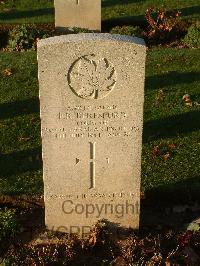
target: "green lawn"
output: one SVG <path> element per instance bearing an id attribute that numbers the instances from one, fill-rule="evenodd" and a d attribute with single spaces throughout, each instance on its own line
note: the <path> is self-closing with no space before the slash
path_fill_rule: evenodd
<path id="1" fill-rule="evenodd" d="M 199 172 L 200 168 L 199 160 L 200 152 L 200 94 L 199 86 L 200 74 L 200 64 L 198 58 L 200 55 L 200 50 L 174 49 L 159 49 L 149 51 L 147 59 L 147 67 L 144 118 L 145 116 L 144 131 L 144 138 L 142 168 L 142 185 L 144 190 L 153 190 L 157 188 L 157 192 L 162 194 L 162 196 L 171 197 L 173 195 L 179 199 L 181 198 L 186 200 L 194 198 L 199 198 L 200 188 L 200 176 Z M 189 107 L 184 104 L 182 98 L 186 93 L 190 94 L 193 101 L 193 107 Z M 157 145 L 161 154 L 153 158 L 152 152 Z M 169 151 L 169 158 L 165 160 L 163 159 Z"/>
<path id="2" fill-rule="evenodd" d="M 190 49 L 157 48 L 148 51 L 146 73 L 145 105 L 144 114 L 145 120 L 144 127 L 142 167 L 142 190 L 148 192 L 156 189 L 160 192 L 178 191 L 178 196 L 185 198 L 187 193 L 193 195 L 200 193 L 200 166 L 199 162 L 200 148 L 200 104 L 199 78 L 200 64 L 199 60 L 200 50 Z M 0 53 L 0 164 L 0 194 L 43 194 L 42 174 L 39 105 L 38 96 L 37 67 L 36 52 L 31 51 L 26 53 L 4 52 Z M 190 94 L 193 103 L 193 107 L 186 106 L 182 99 L 185 93 Z M 12 75 L 7 76 L 4 69 L 11 69 Z M 160 153 L 154 154 L 157 145 Z"/>
<path id="3" fill-rule="evenodd" d="M 4 76 L 1 72 L 0 85 L 0 140 L 0 178 L 0 186 L 1 194 L 14 193 L 12 194 L 21 193 L 23 194 L 31 192 L 42 192 L 41 163 L 40 159 L 37 154 L 40 154 L 40 128 L 39 111 L 38 92 L 36 52 L 28 52 L 23 54 L 17 53 L 0 53 L 0 65 L 1 71 L 7 68 L 11 68 L 13 73 L 11 76 Z"/>
<path id="4" fill-rule="evenodd" d="M 144 19 L 144 14 L 146 10 L 149 6 L 161 7 L 163 6 L 169 9 L 179 9 L 182 13 L 183 17 L 191 19 L 199 19 L 200 13 L 199 1 L 195 0 L 180 1 L 168 0 L 148 0 L 144 1 L 140 0 L 102 0 L 102 16 L 103 20 L 119 17 L 128 17 L 130 16 L 134 19 L 139 20 Z M 54 20 L 53 0 L 4 0 L 0 2 L 0 23 L 44 23 L 53 22 Z"/>

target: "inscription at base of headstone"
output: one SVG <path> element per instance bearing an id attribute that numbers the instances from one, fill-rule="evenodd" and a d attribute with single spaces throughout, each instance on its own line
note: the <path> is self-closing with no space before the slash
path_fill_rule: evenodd
<path id="1" fill-rule="evenodd" d="M 55 25 L 57 29 L 63 31 L 67 28 L 83 28 L 96 31 L 101 31 L 101 0 L 54 0 L 55 12 Z"/>
<path id="2" fill-rule="evenodd" d="M 145 68 L 146 47 L 142 39 L 125 36 L 105 34 L 78 34 L 49 38 L 38 42 L 39 79 L 42 131 L 43 169 L 46 225 L 51 230 L 82 234 L 88 230 L 99 220 L 104 219 L 124 227 L 139 228 L 140 200 L 140 187 L 142 136 Z"/>

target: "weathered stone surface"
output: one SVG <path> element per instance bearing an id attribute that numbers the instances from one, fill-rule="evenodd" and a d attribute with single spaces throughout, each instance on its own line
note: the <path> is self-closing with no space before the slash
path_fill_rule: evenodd
<path id="1" fill-rule="evenodd" d="M 56 28 L 60 30 L 64 30 L 66 28 L 74 28 L 72 27 L 85 28 L 91 30 L 101 31 L 101 0 L 54 0 L 55 12 L 55 24 Z"/>
<path id="2" fill-rule="evenodd" d="M 83 233 L 99 220 L 105 219 L 126 227 L 139 228 L 140 188 L 142 137 L 145 61 L 146 49 L 142 39 L 110 34 L 79 34 L 51 38 L 39 41 L 38 46 L 39 79 L 41 110 L 44 181 L 46 224 L 49 229 L 62 231 Z"/>

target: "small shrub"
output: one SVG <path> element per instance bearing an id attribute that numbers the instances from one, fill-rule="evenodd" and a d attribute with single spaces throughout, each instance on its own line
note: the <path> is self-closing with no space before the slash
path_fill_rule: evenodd
<path id="1" fill-rule="evenodd" d="M 17 26 L 10 30 L 9 33 L 8 48 L 13 51 L 25 51 L 31 49 L 36 49 L 37 41 L 39 39 L 45 38 L 49 37 L 47 33 L 40 29 L 37 29 L 36 26 L 26 25 L 20 25 L 22 26 Z"/>
<path id="2" fill-rule="evenodd" d="M 117 26 L 113 28 L 112 28 L 110 32 L 110 33 L 114 34 L 118 34 L 125 35 L 134 36 L 141 37 L 142 33 L 142 29 L 141 31 L 140 27 L 136 26 Z"/>
<path id="3" fill-rule="evenodd" d="M 151 7 L 149 8 L 148 8 L 145 14 L 145 17 L 147 21 L 148 25 L 148 30 L 146 33 L 146 37 L 149 39 L 153 39 L 153 40 L 165 42 L 176 36 L 177 32 L 179 32 L 179 26 L 178 26 L 180 21 L 179 18 L 181 14 L 181 12 L 177 11 L 168 11 L 161 9 L 155 9 Z"/>
<path id="4" fill-rule="evenodd" d="M 99 31 L 90 30 L 85 28 L 73 27 L 67 27 L 69 28 L 65 27 L 67 28 L 57 28 L 56 33 L 53 35 L 58 35 L 62 34 L 60 35 L 66 34 L 64 35 L 71 34 L 86 33 L 95 33 Z"/>
<path id="5" fill-rule="evenodd" d="M 83 28 L 74 27 L 70 29 L 69 28 L 69 33 L 77 34 L 78 33 L 94 33 L 95 31 Z"/>
<path id="6" fill-rule="evenodd" d="M 2 246 L 7 239 L 13 237 L 16 232 L 17 228 L 18 228 L 18 224 L 16 219 L 14 210 L 8 209 L 3 209 L 5 210 L 0 210 L 0 247 Z"/>
<path id="7" fill-rule="evenodd" d="M 200 48 L 200 25 L 194 25 L 190 26 L 186 35 L 184 39 L 183 40 L 184 44 L 188 46 L 190 48 Z"/>

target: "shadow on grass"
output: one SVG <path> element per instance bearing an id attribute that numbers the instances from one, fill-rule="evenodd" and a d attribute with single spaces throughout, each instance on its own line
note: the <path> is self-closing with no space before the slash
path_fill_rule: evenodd
<path id="1" fill-rule="evenodd" d="M 200 111 L 188 111 L 188 112 L 177 115 L 167 117 L 162 119 L 146 121 L 144 124 L 143 139 L 143 143 L 156 140 L 162 138 L 169 138 L 174 137 L 178 135 L 185 135 L 195 131 L 199 130 L 200 120 Z M 23 151 L 15 152 L 8 154 L 2 154 L 0 157 L 0 167 L 1 171 L 0 173 L 0 177 L 6 177 L 28 171 L 34 171 L 42 168 L 41 151 L 41 147 L 35 149 L 31 149 Z M 0 118 L 11 117 L 18 115 L 21 115 L 21 111 L 20 107 L 17 113 L 12 102 L 10 106 L 14 108 L 13 109 L 6 106 L 6 110 L 12 110 L 11 113 L 3 113 Z M 19 102 L 19 106 L 24 108 L 24 101 Z M 35 110 L 32 106 L 28 111 L 30 112 L 34 111 L 38 111 L 38 109 Z M 29 101 L 25 102 L 28 107 Z"/>
<path id="2" fill-rule="evenodd" d="M 189 7 L 178 9 L 182 14 L 182 16 L 188 16 L 196 14 L 198 14 L 199 16 L 200 12 L 200 6 L 192 6 L 190 7 Z"/>
<path id="3" fill-rule="evenodd" d="M 145 200 L 143 200 L 144 206 L 152 205 L 156 208 L 157 207 L 164 206 L 164 205 L 168 206 L 176 204 L 176 205 L 187 204 L 191 205 L 197 202 L 200 204 L 200 175 L 193 177 L 189 177 L 186 179 L 173 183 L 159 186 L 155 188 L 150 189 L 145 192 Z"/>
<path id="4" fill-rule="evenodd" d="M 20 11 L 15 10 L 8 12 L 0 13 L 0 19 L 3 20 L 21 19 L 26 18 L 41 16 L 52 15 L 54 14 L 54 9 L 52 8 L 44 8 L 42 9 L 36 9 Z"/>
<path id="5" fill-rule="evenodd" d="M 143 2 L 143 0 L 108 0 L 110 1 L 106 0 L 108 1 L 103 1 L 102 3 L 102 7 L 108 7 L 116 5 L 123 5 L 136 3 L 136 4 L 140 2 Z"/>
<path id="6" fill-rule="evenodd" d="M 141 2 L 145 2 L 142 0 L 110 0 L 108 1 L 103 1 L 102 4 L 103 9 L 105 7 L 112 7 L 116 5 L 121 5 L 123 6 L 129 4 L 134 4 L 134 3 L 136 4 Z M 199 14 L 200 12 L 200 6 L 192 6 L 188 7 L 182 8 L 177 8 L 182 14 L 182 16 L 189 16 L 195 14 Z"/>
<path id="7" fill-rule="evenodd" d="M 196 81 L 200 81 L 200 72 L 188 72 L 180 73 L 175 71 L 171 71 L 171 72 L 165 74 L 146 77 L 145 86 L 146 89 L 155 89 L 162 88 L 168 86 L 175 86 L 178 84 L 182 84 L 187 83 L 185 84 L 191 83 Z"/>
<path id="8" fill-rule="evenodd" d="M 12 118 L 18 116 L 27 115 L 25 114 L 39 113 L 39 99 L 35 97 L 36 98 L 33 98 L 21 101 L 17 101 L 9 103 L 1 104 L 0 107 L 0 119 Z"/>
<path id="9" fill-rule="evenodd" d="M 15 152 L 8 154 L 1 154 L 0 159 L 0 167 L 1 171 L 0 174 L 0 178 L 6 178 L 12 175 L 16 175 L 24 172 L 31 171 L 35 171 L 41 169 L 42 169 L 42 162 L 41 153 L 42 155 L 41 147 L 38 147 L 38 148 Z"/>
<path id="10" fill-rule="evenodd" d="M 116 26 L 121 26 L 128 25 L 139 26 L 143 27 L 143 28 L 147 26 L 147 23 L 145 18 L 144 15 L 140 15 L 136 16 L 130 16 L 116 17 L 108 19 L 103 20 L 102 22 L 102 26 L 103 32 L 108 31 L 112 28 Z"/>
<path id="11" fill-rule="evenodd" d="M 128 25 L 139 26 L 145 29 L 148 25 L 148 24 L 145 18 L 145 14 L 141 15 L 133 16 L 129 16 L 115 17 L 108 19 L 106 19 L 102 21 L 102 27 L 103 31 L 109 31 L 112 27 L 119 26 Z M 188 16 L 196 14 L 198 15 L 200 12 L 200 6 L 191 6 L 193 7 L 189 7 L 180 9 L 177 10 L 181 11 L 183 17 L 186 16 Z M 129 3 L 136 3 L 141 2 L 140 0 L 136 1 L 135 1 L 111 0 L 113 1 L 105 2 L 103 3 L 103 7 L 107 7 L 117 5 L 123 5 Z"/>
<path id="12" fill-rule="evenodd" d="M 144 143 L 162 138 L 167 138 L 174 137 L 180 135 L 185 135 L 195 131 L 199 130 L 200 124 L 200 112 L 198 111 L 189 111 L 189 112 L 177 115 L 171 116 L 170 116 L 166 118 L 155 120 L 151 120 L 144 123 L 143 140 Z"/>
<path id="13" fill-rule="evenodd" d="M 145 199 L 141 201 L 141 228 L 147 227 L 151 227 L 155 230 L 158 226 L 172 228 L 181 228 L 186 227 L 186 225 L 199 218 L 200 198 L 200 176 L 189 178 L 188 179 L 177 182 L 173 184 L 165 185 L 149 190 L 145 192 Z"/>

